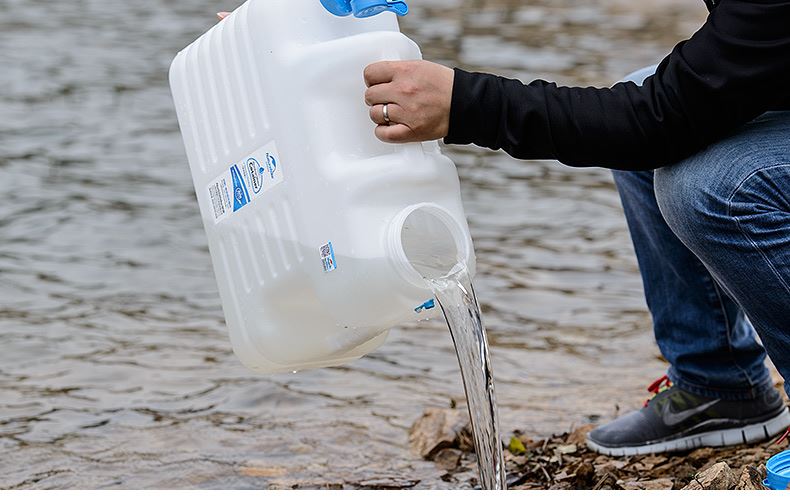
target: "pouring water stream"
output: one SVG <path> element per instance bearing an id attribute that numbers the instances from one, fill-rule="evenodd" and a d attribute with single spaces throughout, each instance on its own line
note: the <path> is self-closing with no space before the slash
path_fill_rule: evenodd
<path id="1" fill-rule="evenodd" d="M 506 490 L 506 478 L 500 434 L 494 382 L 486 333 L 481 317 L 481 312 L 468 270 L 464 264 L 458 264 L 446 277 L 428 280 L 445 316 L 456 350 L 461 371 L 474 438 L 482 488 L 488 490 Z"/>

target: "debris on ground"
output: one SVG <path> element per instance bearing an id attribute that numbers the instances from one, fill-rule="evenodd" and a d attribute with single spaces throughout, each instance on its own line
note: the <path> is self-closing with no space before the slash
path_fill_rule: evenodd
<path id="1" fill-rule="evenodd" d="M 726 490 L 734 488 L 737 484 L 738 478 L 730 466 L 725 462 L 718 462 L 709 468 L 695 475 L 690 483 L 683 488 L 683 490 Z"/>
<path id="2" fill-rule="evenodd" d="M 543 439 L 534 439 L 520 432 L 515 433 L 503 443 L 509 489 L 518 489 L 643 490 L 694 489 L 764 490 L 762 482 L 765 477 L 765 462 L 773 455 L 788 448 L 789 440 L 777 445 L 774 440 L 751 446 L 744 445 L 722 448 L 703 448 L 679 453 L 622 457 L 610 457 L 597 454 L 586 447 L 585 438 L 594 425 L 584 425 L 569 432 Z M 470 482 L 469 475 L 477 473 L 477 463 L 469 437 L 468 417 L 463 409 L 431 409 L 412 426 L 410 441 L 414 451 L 426 459 L 434 461 L 445 473 L 442 478 L 446 482 Z"/>
<path id="3" fill-rule="evenodd" d="M 464 439 L 471 438 L 462 432 L 466 431 L 471 434 L 471 428 L 469 424 L 468 416 L 464 410 L 431 408 L 426 410 L 421 418 L 415 422 L 410 431 L 409 442 L 412 450 L 425 459 L 434 460 L 436 455 L 445 448 L 455 448 L 460 449 L 471 448 L 474 446 L 464 443 Z"/>

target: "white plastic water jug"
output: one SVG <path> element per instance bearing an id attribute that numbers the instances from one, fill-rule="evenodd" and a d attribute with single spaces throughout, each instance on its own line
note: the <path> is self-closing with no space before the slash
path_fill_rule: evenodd
<path id="1" fill-rule="evenodd" d="M 474 272 L 474 253 L 461 202 L 458 176 L 454 166 L 435 142 L 396 146 L 378 141 L 364 101 L 363 69 L 373 61 L 420 59 L 418 46 L 399 32 L 396 15 L 389 11 L 369 18 L 341 17 L 329 12 L 319 0 L 250 0 L 184 50 L 172 62 L 170 81 L 233 348 L 245 365 L 260 372 L 278 372 L 344 364 L 381 346 L 390 327 L 436 313 L 425 277 L 441 276 L 460 260 Z"/>

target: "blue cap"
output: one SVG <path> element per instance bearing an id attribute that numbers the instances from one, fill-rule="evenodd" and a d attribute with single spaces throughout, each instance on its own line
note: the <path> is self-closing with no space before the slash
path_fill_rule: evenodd
<path id="1" fill-rule="evenodd" d="M 427 301 L 415 309 L 415 312 L 419 314 L 420 313 L 425 310 L 430 310 L 435 308 L 436 307 L 436 303 L 435 299 L 432 299 Z"/>
<path id="2" fill-rule="evenodd" d="M 777 454 L 768 460 L 766 464 L 767 473 L 767 477 L 764 483 L 768 488 L 775 490 L 787 490 L 790 485 L 790 450 Z"/>
<path id="3" fill-rule="evenodd" d="M 332 14 L 343 17 L 353 14 L 356 18 L 363 18 L 370 17 L 385 12 L 393 12 L 401 17 L 408 13 L 408 6 L 405 1 L 397 0 L 320 0 L 322 5 Z"/>

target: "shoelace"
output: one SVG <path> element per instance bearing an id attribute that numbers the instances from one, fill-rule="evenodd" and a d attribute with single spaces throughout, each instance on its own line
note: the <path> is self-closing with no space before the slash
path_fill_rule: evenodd
<path id="1" fill-rule="evenodd" d="M 777 445 L 780 444 L 787 439 L 790 438 L 790 428 L 789 426 L 787 430 L 782 437 L 774 443 Z"/>
<path id="2" fill-rule="evenodd" d="M 653 394 L 650 398 L 645 401 L 644 407 L 647 407 L 650 401 L 658 395 L 663 392 L 667 390 L 673 386 L 672 382 L 667 375 L 665 375 L 655 381 L 647 388 L 648 392 Z"/>

